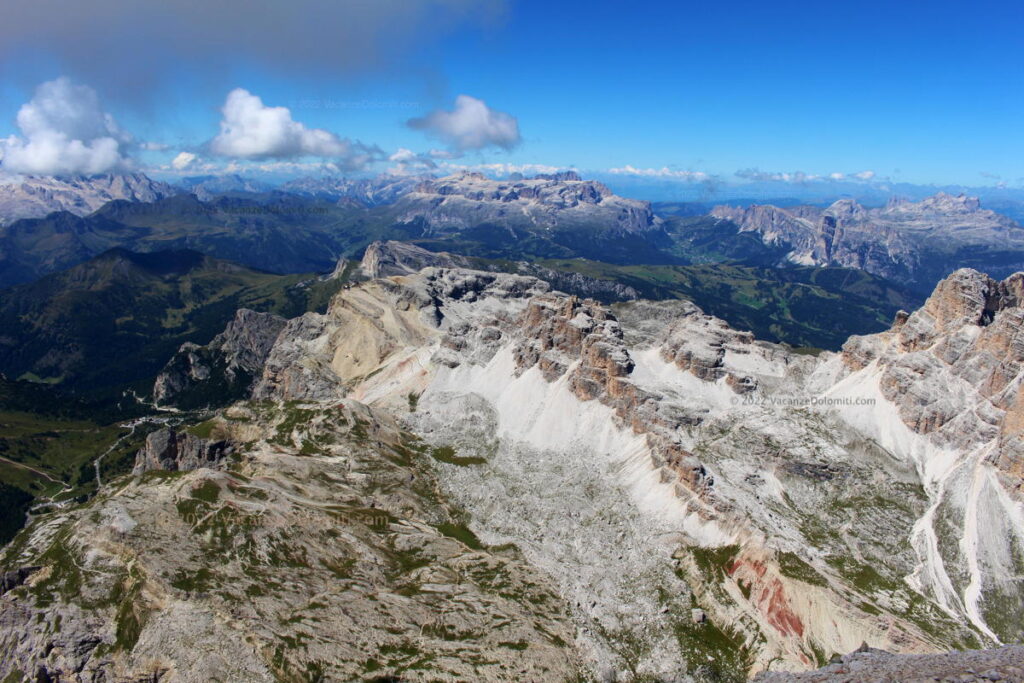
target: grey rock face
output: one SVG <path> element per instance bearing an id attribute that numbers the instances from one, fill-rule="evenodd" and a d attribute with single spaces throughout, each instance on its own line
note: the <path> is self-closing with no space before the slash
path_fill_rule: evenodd
<path id="1" fill-rule="evenodd" d="M 145 446 L 137 453 L 133 474 L 140 474 L 151 471 L 166 471 L 179 472 L 190 471 L 202 468 L 215 468 L 221 465 L 224 458 L 233 452 L 233 446 L 227 441 L 216 441 L 199 437 L 187 432 L 181 432 L 170 429 L 161 429 L 147 436 Z"/>
<path id="2" fill-rule="evenodd" d="M 204 347 L 191 343 L 183 344 L 157 377 L 154 386 L 154 399 L 158 405 L 189 408 L 207 405 L 220 405 L 248 395 L 254 380 L 261 373 L 263 365 L 278 335 L 285 325 L 285 319 L 273 314 L 256 312 L 248 309 L 239 309 L 223 331 Z"/>
<path id="3" fill-rule="evenodd" d="M 65 211 L 81 216 L 91 213 L 110 201 L 121 200 L 136 202 L 152 202 L 174 194 L 178 191 L 167 184 L 155 181 L 141 174 L 81 176 L 67 178 L 23 176 L 0 178 L 0 225 L 24 218 L 42 217 L 57 211 Z"/>
<path id="4" fill-rule="evenodd" d="M 590 277 L 574 272 L 559 271 L 541 266 L 535 263 L 519 262 L 515 265 L 517 273 L 534 277 L 548 282 L 554 290 L 564 292 L 583 297 L 589 297 L 607 303 L 629 301 L 640 299 L 640 293 L 631 286 L 613 281 Z"/>
<path id="5" fill-rule="evenodd" d="M 824 210 L 813 207 L 781 208 L 769 205 L 752 205 L 745 208 L 716 206 L 709 215 L 736 223 L 741 232 L 756 232 L 765 244 L 789 247 L 788 261 L 804 265 L 839 266 L 860 269 L 886 278 L 928 286 L 960 264 L 955 256 L 959 250 L 991 250 L 1000 254 L 1000 268 L 1008 272 L 1024 268 L 1024 258 L 1014 258 L 1012 253 L 1024 251 L 1024 230 L 1011 219 L 981 207 L 977 198 L 940 193 L 920 202 L 893 200 L 884 208 L 868 209 L 849 199 L 839 200 Z"/>

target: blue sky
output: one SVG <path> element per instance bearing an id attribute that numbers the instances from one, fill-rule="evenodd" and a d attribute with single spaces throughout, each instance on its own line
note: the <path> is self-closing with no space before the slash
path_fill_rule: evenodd
<path id="1" fill-rule="evenodd" d="M 416 153 L 445 149 L 459 159 L 433 159 L 444 164 L 534 164 L 602 172 L 622 168 L 701 172 L 731 181 L 741 168 L 800 177 L 873 171 L 875 178 L 917 183 L 1021 186 L 1024 182 L 1024 4 L 1017 2 L 721 2 L 546 3 L 451 0 L 444 20 L 428 0 L 422 14 L 410 17 L 400 2 L 392 5 L 405 23 L 393 32 L 389 9 L 315 12 L 326 5 L 309 0 L 311 21 L 288 28 L 295 36 L 278 36 L 266 25 L 241 26 L 237 32 L 255 40 L 217 47 L 217 41 L 198 34 L 162 45 L 141 29 L 159 18 L 141 1 L 139 11 L 112 28 L 110 58 L 91 58 L 99 48 L 83 36 L 108 17 L 83 18 L 81 36 L 66 24 L 39 28 L 40 16 L 22 18 L 36 31 L 34 44 L 13 44 L 0 55 L 0 137 L 24 134 L 14 120 L 39 84 L 62 75 L 96 90 L 102 107 L 135 139 L 166 144 L 161 152 L 124 148 L 121 156 L 143 166 L 164 164 L 184 150 L 212 166 L 230 164 L 231 154 L 210 154 L 228 92 L 241 86 L 268 106 L 286 106 L 295 123 L 379 148 L 385 156 L 403 148 Z M 475 144 L 453 139 L 442 118 L 410 129 L 407 120 L 451 109 L 461 93 L 515 119 L 519 137 Z M 317 22 L 358 38 L 358 51 L 340 53 L 303 44 L 303 31 L 318 31 Z M 278 148 L 273 159 L 312 162 L 322 148 L 297 144 Z M 365 167 L 366 172 L 385 170 L 390 162 L 382 160 Z"/>

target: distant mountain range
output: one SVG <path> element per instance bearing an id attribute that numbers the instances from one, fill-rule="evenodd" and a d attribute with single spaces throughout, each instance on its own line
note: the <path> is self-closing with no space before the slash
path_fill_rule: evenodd
<path id="1" fill-rule="evenodd" d="M 940 193 L 917 202 L 893 198 L 885 206 L 872 208 L 844 198 L 825 208 L 799 204 L 697 207 L 664 204 L 661 214 L 648 202 L 617 196 L 604 184 L 567 172 L 496 180 L 477 173 L 461 173 L 443 178 L 389 176 L 360 180 L 333 178 L 301 179 L 273 188 L 238 177 L 190 177 L 177 189 L 140 176 L 101 176 L 66 180 L 34 179 L 0 188 L 0 205 L 8 218 L 21 213 L 57 212 L 0 226 L 0 286 L 30 281 L 44 274 L 80 263 L 110 248 L 121 247 L 135 251 L 186 248 L 279 273 L 329 271 L 340 257 L 358 257 L 369 242 L 385 239 L 413 242 L 426 248 L 482 258 L 523 260 L 583 258 L 620 265 L 678 265 L 724 263 L 753 267 L 835 266 L 862 270 L 926 295 L 937 281 L 958 267 L 979 267 L 1001 278 L 1024 267 L 1024 231 L 1015 220 L 983 207 L 977 198 Z"/>
<path id="2" fill-rule="evenodd" d="M 349 179 L 341 177 L 301 178 L 284 183 L 279 187 L 280 191 L 307 197 L 337 201 L 345 199 L 352 199 L 368 207 L 378 206 L 392 203 L 415 188 L 425 178 L 414 176 L 393 176 L 386 175 L 368 179 Z"/>
<path id="3" fill-rule="evenodd" d="M 42 217 L 60 211 L 82 216 L 92 213 L 107 203 L 116 200 L 123 200 L 135 202 L 150 202 L 177 194 L 179 190 L 165 183 L 154 181 L 142 173 L 125 175 L 102 175 L 61 178 L 46 176 L 22 176 L 0 177 L 0 226 L 18 219 Z"/>
<path id="4" fill-rule="evenodd" d="M 1024 229 L 1010 218 L 982 208 L 977 198 L 940 193 L 918 202 L 894 198 L 883 208 L 868 209 L 852 200 L 841 200 L 824 209 L 808 206 L 782 208 L 770 205 L 752 205 L 745 208 L 718 206 L 710 211 L 710 216 L 733 222 L 741 233 L 754 233 L 767 246 L 784 251 L 784 260 L 800 265 L 839 266 L 859 269 L 883 277 L 929 290 L 939 278 L 959 267 L 983 267 L 1001 278 L 1024 268 Z"/>

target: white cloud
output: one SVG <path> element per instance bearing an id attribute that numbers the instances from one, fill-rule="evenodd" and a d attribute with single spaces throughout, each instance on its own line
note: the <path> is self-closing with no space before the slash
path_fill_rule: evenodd
<path id="1" fill-rule="evenodd" d="M 171 165 L 174 170 L 181 171 L 188 169 L 198 159 L 197 155 L 186 151 L 182 151 L 172 160 Z"/>
<path id="2" fill-rule="evenodd" d="M 406 148 L 399 148 L 395 153 L 391 154 L 388 158 L 389 161 L 394 162 L 405 163 L 419 160 L 421 156 Z"/>
<path id="3" fill-rule="evenodd" d="M 451 160 L 459 158 L 461 154 L 448 150 L 432 149 L 424 153 L 417 153 L 405 148 L 400 148 L 388 157 L 388 161 L 394 162 L 395 166 L 389 168 L 387 172 L 392 175 L 400 175 L 421 174 L 438 168 L 437 160 Z M 446 161 L 443 165 L 450 166 Z"/>
<path id="4" fill-rule="evenodd" d="M 424 117 L 411 119 L 407 123 L 411 128 L 427 132 L 459 151 L 476 150 L 491 146 L 510 149 L 520 143 L 521 138 L 517 119 L 509 114 L 492 109 L 482 100 L 463 94 L 456 97 L 454 109 L 450 111 L 437 110 Z"/>
<path id="5" fill-rule="evenodd" d="M 826 176 L 806 173 L 802 171 L 784 172 L 763 172 L 756 168 L 741 169 L 734 174 L 739 178 L 757 182 L 777 182 L 801 184 L 820 181 L 869 181 L 875 178 L 875 172 L 868 170 L 850 174 L 839 172 L 833 172 Z"/>
<path id="6" fill-rule="evenodd" d="M 13 135 L 0 141 L 4 170 L 15 173 L 49 175 L 95 174 L 127 170 L 132 164 L 122 153 L 122 146 L 131 142 L 131 136 L 119 128 L 112 116 L 102 110 L 96 92 L 87 86 L 74 84 L 64 77 L 38 85 L 31 101 L 21 106 L 16 120 L 22 136 Z"/>
<path id="7" fill-rule="evenodd" d="M 608 173 L 619 175 L 630 175 L 646 177 L 671 178 L 692 181 L 705 181 L 710 177 L 706 172 L 679 170 L 671 169 L 667 167 L 657 168 L 638 168 L 628 164 L 622 167 L 609 169 Z"/>
<path id="8" fill-rule="evenodd" d="M 210 149 L 215 155 L 245 159 L 293 159 L 305 157 L 331 158 L 340 167 L 347 169 L 359 169 L 381 157 L 379 149 L 345 139 L 323 129 L 311 129 L 294 120 L 288 108 L 266 106 L 260 98 L 241 88 L 236 88 L 229 93 L 222 109 L 223 118 L 220 124 L 220 132 L 210 143 Z"/>
<path id="9" fill-rule="evenodd" d="M 461 172 L 466 171 L 483 173 L 499 177 L 511 175 L 515 173 L 524 174 L 552 174 L 566 169 L 563 167 L 529 163 L 522 164 L 500 163 L 462 164 L 443 162 L 438 165 L 445 171 L 452 172 Z"/>

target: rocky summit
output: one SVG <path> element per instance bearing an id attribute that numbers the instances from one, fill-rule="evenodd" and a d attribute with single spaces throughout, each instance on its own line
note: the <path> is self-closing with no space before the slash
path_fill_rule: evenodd
<path id="1" fill-rule="evenodd" d="M 582 179 L 574 172 L 543 174 L 530 178 L 495 180 L 478 173 L 466 172 L 437 179 L 426 179 L 396 200 L 395 207 L 399 221 L 423 220 L 439 231 L 465 229 L 483 225 L 564 231 L 581 228 L 598 228 L 610 235 L 641 233 L 660 227 L 662 220 L 654 215 L 648 202 L 619 197 L 602 183 Z"/>
<path id="2" fill-rule="evenodd" d="M 109 481 L 89 503 L 37 516 L 2 556 L 11 579 L 0 600 L 0 676 L 18 672 L 44 680 L 516 680 L 740 680 L 759 673 L 779 681 L 826 666 L 865 671 L 852 650 L 885 651 L 890 672 L 909 658 L 1016 643 L 1024 634 L 1019 581 L 1024 569 L 1024 521 L 1018 393 L 1023 356 L 1021 276 L 1000 282 L 966 269 L 944 280 L 920 311 L 899 315 L 888 332 L 851 339 L 840 353 L 807 354 L 754 339 L 684 301 L 627 301 L 610 306 L 554 290 L 536 277 L 473 270 L 446 262 L 405 273 L 423 254 L 378 250 L 368 264 L 379 276 L 342 288 L 324 313 L 308 313 L 283 324 L 241 313 L 218 343 L 216 361 L 254 376 L 234 405 L 150 434 L 131 475 Z M 175 362 L 191 392 L 209 381 L 198 356 Z"/>

